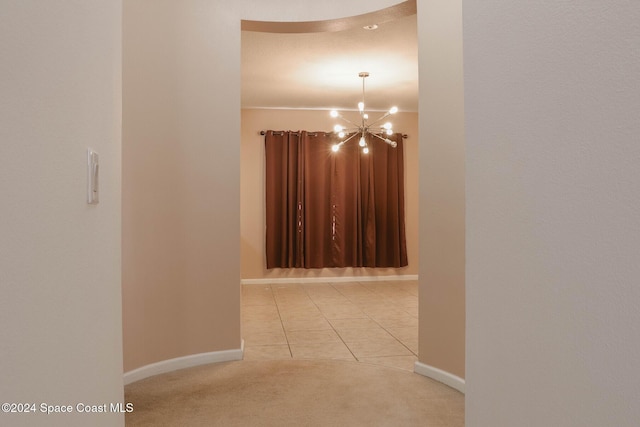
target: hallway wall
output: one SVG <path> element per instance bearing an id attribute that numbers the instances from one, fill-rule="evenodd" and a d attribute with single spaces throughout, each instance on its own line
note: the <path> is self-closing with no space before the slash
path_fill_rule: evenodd
<path id="1" fill-rule="evenodd" d="M 462 13 L 460 0 L 430 0 L 418 2 L 418 11 L 420 110 L 420 225 L 419 360 L 428 367 L 434 367 L 456 376 L 456 383 L 465 377 L 465 159 L 462 42 Z"/>
<path id="2" fill-rule="evenodd" d="M 640 3 L 633 1 L 538 2 L 503 0 L 464 0 L 466 129 L 467 133 L 467 321 L 468 339 L 466 412 L 468 427 L 545 426 L 637 426 L 640 418 L 640 309 L 640 196 Z"/>
<path id="3" fill-rule="evenodd" d="M 124 8 L 123 95 L 123 208 L 122 212 L 124 359 L 125 372 L 152 363 L 188 355 L 240 348 L 239 180 L 239 57 L 240 19 L 228 19 L 230 6 L 225 2 L 203 1 L 151 1 L 125 2 Z"/>
<path id="4" fill-rule="evenodd" d="M 0 403 L 35 403 L 35 413 L 0 413 L 0 424 L 8 426 L 124 426 L 124 415 L 119 413 L 93 414 L 78 413 L 76 404 L 96 404 L 123 403 L 120 255 L 121 73 L 121 1 L 77 2 L 20 0 L 1 3 L 0 10 L 0 244 Z M 99 205 L 87 205 L 87 150 L 89 146 L 100 154 Z M 48 414 L 41 412 L 41 405 L 72 405 L 73 414 Z"/>

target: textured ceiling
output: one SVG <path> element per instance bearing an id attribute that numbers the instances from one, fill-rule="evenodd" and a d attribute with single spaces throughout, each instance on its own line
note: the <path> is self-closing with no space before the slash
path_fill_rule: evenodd
<path id="1" fill-rule="evenodd" d="M 242 31 L 242 93 L 241 102 L 243 108 L 288 108 L 323 109 L 337 108 L 343 110 L 354 109 L 362 96 L 362 81 L 358 75 L 362 70 L 371 73 L 366 80 L 366 97 L 367 111 L 386 110 L 392 105 L 398 106 L 401 111 L 418 111 L 418 83 L 417 30 L 414 0 L 403 3 L 404 9 L 393 9 L 396 15 L 388 13 L 391 8 L 380 12 L 337 21 L 332 24 L 308 23 L 309 33 L 291 33 L 283 22 L 280 27 L 283 32 Z M 363 29 L 363 22 L 378 25 L 378 29 L 372 31 Z M 259 23 L 251 22 L 242 28 L 261 29 Z M 295 31 L 303 31 L 305 23 L 297 24 Z"/>

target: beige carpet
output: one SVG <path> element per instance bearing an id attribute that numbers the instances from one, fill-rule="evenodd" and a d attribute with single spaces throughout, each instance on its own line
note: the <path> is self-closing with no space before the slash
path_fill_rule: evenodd
<path id="1" fill-rule="evenodd" d="M 464 427 L 464 396 L 451 388 L 419 375 L 393 368 L 346 361 L 314 360 L 278 360 L 274 361 L 241 361 L 207 365 L 156 376 L 128 385 L 125 389 L 125 401 L 134 403 L 134 411 L 126 415 L 126 426 L 379 426 Z"/>

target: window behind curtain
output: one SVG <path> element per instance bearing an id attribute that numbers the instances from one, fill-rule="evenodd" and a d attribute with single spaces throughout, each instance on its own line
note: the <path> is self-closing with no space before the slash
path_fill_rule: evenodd
<path id="1" fill-rule="evenodd" d="M 370 152 L 363 155 L 357 143 L 343 145 L 339 152 L 332 152 L 331 147 L 335 141 L 333 135 L 322 132 L 281 132 L 267 131 L 265 138 L 266 168 L 266 252 L 267 268 L 381 267 L 402 267 L 407 265 L 404 211 L 403 139 L 401 133 L 390 136 L 397 144 L 396 149 L 373 137 L 367 140 Z"/>

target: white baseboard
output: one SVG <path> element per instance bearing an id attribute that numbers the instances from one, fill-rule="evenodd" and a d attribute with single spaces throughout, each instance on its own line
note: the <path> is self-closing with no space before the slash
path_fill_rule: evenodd
<path id="1" fill-rule="evenodd" d="M 415 362 L 414 367 L 414 372 L 421 375 L 428 377 L 442 383 L 459 391 L 464 394 L 465 392 L 465 380 L 453 374 L 420 362 Z"/>
<path id="2" fill-rule="evenodd" d="M 124 373 L 124 385 L 126 385 L 153 376 L 181 369 L 212 363 L 224 362 L 229 361 L 242 360 L 244 348 L 244 340 L 242 340 L 240 349 L 236 349 L 195 354 L 166 360 L 143 366 L 128 372 Z"/>
<path id="3" fill-rule="evenodd" d="M 241 284 L 276 284 L 299 283 L 328 283 L 351 282 L 362 282 L 385 281 L 401 281 L 418 280 L 418 275 L 385 275 L 380 276 L 362 276 L 328 277 L 290 277 L 250 279 L 241 279 Z"/>

